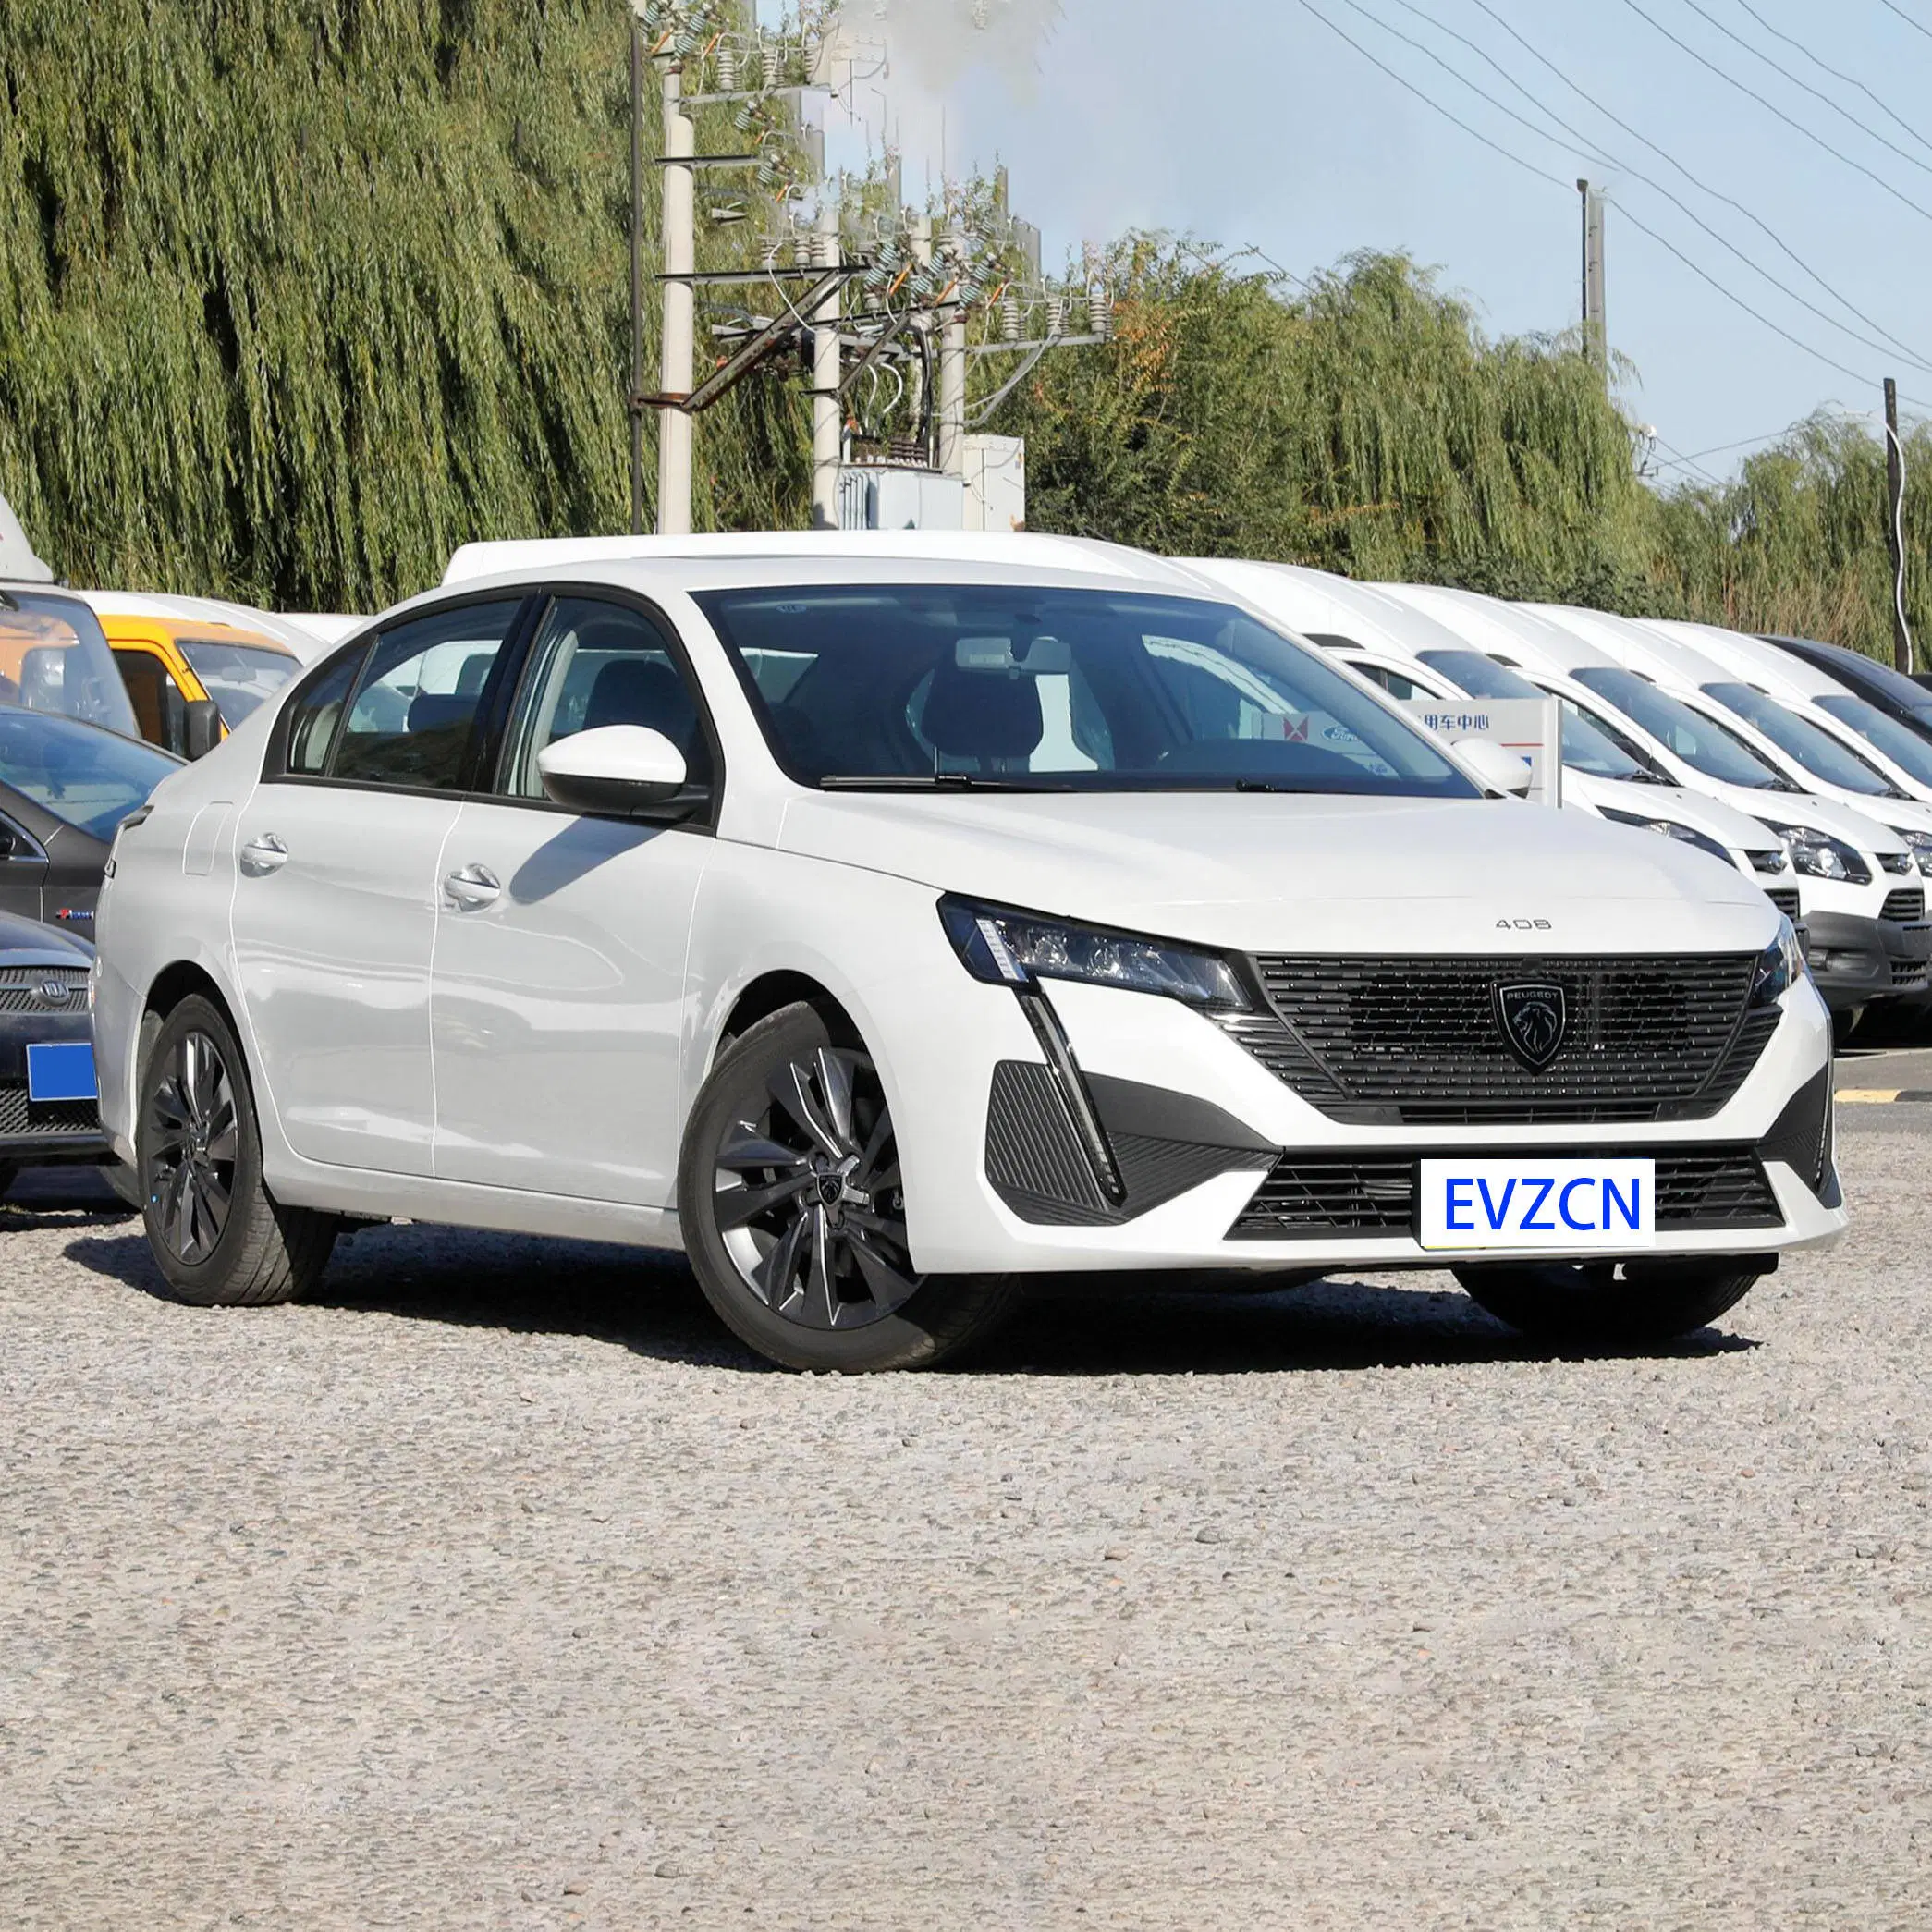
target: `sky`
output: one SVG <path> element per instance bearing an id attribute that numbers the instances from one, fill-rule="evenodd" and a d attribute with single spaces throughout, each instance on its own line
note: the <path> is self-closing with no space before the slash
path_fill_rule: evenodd
<path id="1" fill-rule="evenodd" d="M 834 114 L 835 160 L 891 140 L 902 149 L 906 190 L 1005 162 L 1015 211 L 1043 228 L 1048 265 L 1132 227 L 1171 230 L 1230 251 L 1252 247 L 1298 276 L 1366 248 L 1405 251 L 1471 303 L 1489 334 L 1559 333 L 1580 321 L 1580 176 L 1607 188 L 1607 315 L 1611 348 L 1632 365 L 1618 391 L 1633 420 L 1656 429 L 1657 478 L 1731 474 L 1751 449 L 1824 405 L 1877 417 L 1884 375 L 1897 375 L 1908 418 L 1932 410 L 1932 0 L 845 0 L 850 28 L 892 35 L 890 70 L 853 90 L 850 117 Z M 1485 101 L 1403 34 L 1494 97 Z"/>

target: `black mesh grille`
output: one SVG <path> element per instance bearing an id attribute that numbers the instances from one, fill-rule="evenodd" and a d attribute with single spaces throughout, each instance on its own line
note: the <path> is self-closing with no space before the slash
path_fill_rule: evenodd
<path id="1" fill-rule="evenodd" d="M 1775 906 L 1787 917 L 1796 922 L 1800 915 L 1801 902 L 1799 889 L 1794 887 L 1766 887 L 1766 895 Z"/>
<path id="2" fill-rule="evenodd" d="M 86 967 L 15 967 L 0 968 L 0 1012 L 82 1012 L 85 1008 L 88 972 Z M 60 990 L 57 997 L 50 997 L 44 989 L 57 986 Z"/>
<path id="3" fill-rule="evenodd" d="M 1345 1157 L 1292 1153 L 1283 1156 L 1229 1232 L 1230 1239 L 1290 1240 L 1336 1236 L 1405 1236 L 1412 1232 L 1417 1155 L 1412 1153 Z M 1783 1224 L 1776 1199 L 1755 1151 L 1745 1147 L 1666 1150 L 1656 1154 L 1656 1224 L 1659 1231 L 1769 1228 Z M 1607 1149 L 1569 1151 L 1535 1150 L 1543 1158 L 1559 1159 L 1603 1156 Z M 1638 1156 L 1645 1150 L 1615 1150 Z"/>
<path id="4" fill-rule="evenodd" d="M 98 1131 L 99 1122 L 97 1103 L 89 1101 L 31 1103 L 25 1083 L 0 1083 L 0 1140 Z"/>
<path id="5" fill-rule="evenodd" d="M 1735 1093 L 1778 1026 L 1777 1008 L 1746 1010 L 1753 955 L 1614 958 L 1361 959 L 1266 957 L 1254 961 L 1273 1010 L 1225 1019 L 1225 1029 L 1299 1094 L 1334 1119 L 1370 1124 L 1586 1123 L 1708 1118 Z M 1548 1067 L 1534 1071 L 1520 1063 L 1504 1039 L 1497 1010 L 1499 985 L 1551 983 L 1562 987 L 1569 1020 L 1566 1039 Z"/>
<path id="6" fill-rule="evenodd" d="M 1914 989 L 1927 975 L 1927 967 L 1925 961 L 1893 958 L 1889 962 L 1890 983 L 1894 988 Z"/>
<path id="7" fill-rule="evenodd" d="M 1925 917 L 1925 895 L 1923 887 L 1896 888 L 1887 896 L 1879 915 L 1885 920 L 1903 923 L 1916 923 Z"/>

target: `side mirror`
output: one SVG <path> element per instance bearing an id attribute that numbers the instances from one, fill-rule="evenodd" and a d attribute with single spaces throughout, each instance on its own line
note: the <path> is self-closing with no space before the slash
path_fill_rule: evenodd
<path id="1" fill-rule="evenodd" d="M 222 740 L 223 724 L 216 702 L 207 699 L 186 701 L 182 728 L 182 747 L 184 755 L 191 761 L 204 756 Z"/>
<path id="2" fill-rule="evenodd" d="M 1530 766 L 1522 758 L 1486 740 L 1471 738 L 1455 740 L 1451 749 L 1468 773 L 1489 789 L 1520 798 L 1528 794 L 1532 776 Z"/>
<path id="3" fill-rule="evenodd" d="M 0 821 L 0 859 L 11 858 L 20 848 L 20 842 L 13 827 Z"/>
<path id="4" fill-rule="evenodd" d="M 538 769 L 547 796 L 565 809 L 585 815 L 652 819 L 669 823 L 693 814 L 709 797 L 705 788 L 691 786 L 684 755 L 664 733 L 641 726 L 615 725 L 582 731 L 547 745 L 538 755 Z"/>

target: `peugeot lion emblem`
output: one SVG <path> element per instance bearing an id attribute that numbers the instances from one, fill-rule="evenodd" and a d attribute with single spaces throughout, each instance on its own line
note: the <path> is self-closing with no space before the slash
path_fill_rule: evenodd
<path id="1" fill-rule="evenodd" d="M 1567 1033 L 1568 1018 L 1564 989 L 1557 984 L 1498 984 L 1494 991 L 1498 1027 L 1512 1053 L 1529 1070 L 1540 1071 L 1548 1065 L 1561 1048 Z"/>

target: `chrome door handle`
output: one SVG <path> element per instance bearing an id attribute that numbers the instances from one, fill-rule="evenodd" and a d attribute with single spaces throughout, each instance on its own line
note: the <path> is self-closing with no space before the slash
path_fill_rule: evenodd
<path id="1" fill-rule="evenodd" d="M 239 866 L 244 874 L 252 877 L 265 876 L 276 871 L 286 862 L 288 856 L 287 848 L 279 837 L 273 834 L 262 834 L 243 846 L 238 856 Z"/>
<path id="2" fill-rule="evenodd" d="M 483 865 L 471 863 L 446 875 L 443 881 L 445 892 L 459 910 L 477 910 L 493 903 L 501 894 L 500 881 Z"/>

